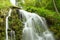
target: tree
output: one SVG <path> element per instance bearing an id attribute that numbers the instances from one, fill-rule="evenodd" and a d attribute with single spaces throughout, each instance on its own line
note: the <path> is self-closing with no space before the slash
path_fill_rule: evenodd
<path id="1" fill-rule="evenodd" d="M 53 0 L 54 7 L 56 12 L 59 13 L 56 5 L 55 0 Z"/>

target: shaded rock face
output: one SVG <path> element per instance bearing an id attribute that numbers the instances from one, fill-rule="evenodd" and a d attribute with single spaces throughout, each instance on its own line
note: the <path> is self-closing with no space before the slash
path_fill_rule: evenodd
<path id="1" fill-rule="evenodd" d="M 23 28 L 21 18 L 20 20 L 19 12 L 15 9 L 13 9 L 13 10 L 10 17 L 9 18 L 9 30 L 8 28 L 9 40 L 11 38 L 10 35 L 10 31 L 13 30 L 15 31 L 15 36 L 16 40 L 22 40 L 22 32 Z M 8 13 L 8 9 L 0 9 L 0 40 L 5 40 L 6 39 L 5 32 L 5 27 L 6 25 L 5 26 L 6 22 L 5 24 L 6 20 L 5 19 Z"/>

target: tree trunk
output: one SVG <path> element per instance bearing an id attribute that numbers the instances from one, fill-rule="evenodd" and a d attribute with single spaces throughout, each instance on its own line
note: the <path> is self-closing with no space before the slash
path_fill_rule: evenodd
<path id="1" fill-rule="evenodd" d="M 55 0 L 53 0 L 53 4 L 56 12 L 59 14 L 58 10 L 56 6 Z"/>

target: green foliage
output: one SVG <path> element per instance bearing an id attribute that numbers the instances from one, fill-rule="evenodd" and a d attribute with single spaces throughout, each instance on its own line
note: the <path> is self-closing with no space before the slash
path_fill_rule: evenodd
<path id="1" fill-rule="evenodd" d="M 34 0 L 30 1 L 32 0 L 27 1 L 25 0 L 24 6 L 32 6 L 42 8 L 43 6 L 43 8 L 55 11 L 53 0 Z M 58 10 L 60 11 L 60 5 L 59 7 L 60 3 L 60 0 L 54 0 L 55 2 L 55 4 Z"/>
<path id="2" fill-rule="evenodd" d="M 35 0 L 30 1 L 32 0 L 25 0 L 25 5 L 28 6 L 34 6 Z"/>
<path id="3" fill-rule="evenodd" d="M 2 8 L 11 6 L 11 2 L 10 4 L 9 0 L 0 0 L 0 8 Z"/>

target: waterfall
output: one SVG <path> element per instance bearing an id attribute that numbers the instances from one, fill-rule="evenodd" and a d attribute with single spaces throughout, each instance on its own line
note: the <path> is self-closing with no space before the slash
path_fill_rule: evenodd
<path id="1" fill-rule="evenodd" d="M 11 36 L 11 40 L 16 40 L 15 35 L 15 31 L 11 30 L 10 34 Z"/>
<path id="2" fill-rule="evenodd" d="M 8 19 L 11 14 L 12 9 L 10 9 L 7 17 L 6 18 L 6 40 L 8 40 L 8 27 L 9 27 L 8 23 Z"/>
<path id="3" fill-rule="evenodd" d="M 23 25 L 24 23 L 23 34 L 23 40 L 54 40 L 54 38 L 51 32 L 48 30 L 45 18 L 41 17 L 35 13 L 31 13 L 23 10 L 19 10 L 20 12 L 21 15 L 22 13 Z"/>
<path id="4" fill-rule="evenodd" d="M 24 24 L 23 33 L 23 40 L 55 40 L 51 32 L 48 30 L 45 18 L 41 17 L 35 13 L 31 13 L 23 10 L 19 10 L 20 14 L 21 16 L 22 14 L 22 20 L 23 22 L 22 23 Z M 6 18 L 6 40 L 10 40 L 8 38 L 8 29 L 9 25 L 8 24 L 8 19 L 10 15 L 11 17 L 11 13 L 12 9 L 10 9 L 7 17 Z M 12 36 L 13 34 L 14 38 L 13 40 L 15 40 L 15 31 L 12 31 L 11 29 L 11 40 L 12 40 Z M 14 5 L 12 6 L 16 6 L 16 0 L 10 0 L 10 2 Z"/>
<path id="5" fill-rule="evenodd" d="M 10 40 L 8 38 L 8 27 L 9 29 L 8 19 L 11 15 L 12 9 L 10 9 L 7 17 L 6 18 L 6 40 Z M 11 30 L 10 34 L 11 38 L 11 40 L 15 40 L 16 39 L 15 36 L 15 31 Z"/>
<path id="6" fill-rule="evenodd" d="M 8 19 L 11 15 L 12 9 L 10 9 L 7 17 L 6 18 L 6 40 L 10 40 L 8 38 L 8 27 L 9 27 L 8 23 Z M 14 5 L 12 6 L 16 6 L 16 0 L 10 0 L 10 2 Z"/>
<path id="7" fill-rule="evenodd" d="M 24 24 L 23 33 L 23 40 L 54 40 L 54 38 L 51 32 L 48 30 L 45 18 L 41 17 L 35 13 L 31 13 L 23 10 L 17 10 L 21 13 L 19 14 L 22 15 L 22 20 L 23 22 L 22 23 Z M 8 38 L 8 27 L 9 27 L 8 23 L 8 19 L 11 15 L 11 13 L 12 9 L 10 9 L 7 17 L 6 18 L 6 40 L 10 40 Z M 11 39 L 12 40 L 12 39 L 15 40 L 15 31 L 11 30 Z"/>
<path id="8" fill-rule="evenodd" d="M 14 6 L 16 6 L 17 2 L 16 4 L 16 0 L 10 0 L 11 4 Z"/>

